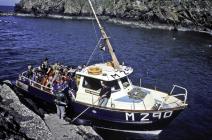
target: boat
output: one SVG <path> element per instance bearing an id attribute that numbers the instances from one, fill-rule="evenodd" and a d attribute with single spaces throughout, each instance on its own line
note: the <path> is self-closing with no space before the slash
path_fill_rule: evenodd
<path id="1" fill-rule="evenodd" d="M 76 70 L 75 76 L 78 89 L 75 97 L 71 99 L 70 106 L 72 114 L 72 122 L 80 124 L 88 124 L 96 128 L 104 130 L 108 130 L 116 132 L 124 132 L 134 134 L 151 134 L 156 135 L 160 134 L 162 130 L 188 106 L 187 101 L 187 89 L 178 85 L 174 85 L 169 93 L 139 86 L 133 85 L 129 77 L 133 72 L 133 68 L 119 63 L 110 41 L 96 14 L 92 4 L 90 0 L 88 1 L 101 33 L 100 41 L 104 42 L 112 59 L 105 63 L 100 63 L 84 66 L 83 68 Z M 16 82 L 16 86 L 30 96 L 34 96 L 42 100 L 43 102 L 54 103 L 55 96 L 52 91 L 52 87 L 47 86 L 41 83 L 27 77 L 27 70 L 19 75 L 19 78 Z M 99 95 L 101 90 L 101 82 L 107 82 L 111 89 L 111 95 L 106 105 L 106 106 L 98 106 Z"/>

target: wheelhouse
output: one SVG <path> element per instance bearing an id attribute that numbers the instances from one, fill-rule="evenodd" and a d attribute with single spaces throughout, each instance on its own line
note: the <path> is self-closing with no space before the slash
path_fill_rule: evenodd
<path id="1" fill-rule="evenodd" d="M 79 102 L 97 106 L 98 102 L 99 95 L 101 90 L 101 81 L 107 82 L 107 85 L 111 87 L 112 94 L 107 104 L 106 108 L 122 110 L 129 110 L 133 111 L 144 110 L 151 110 L 160 108 L 165 109 L 175 107 L 180 107 L 186 105 L 185 102 L 175 97 L 176 96 L 170 96 L 167 100 L 168 94 L 166 93 L 133 85 L 128 76 L 134 71 L 130 68 L 122 65 L 122 69 L 118 71 L 109 66 L 105 64 L 99 64 L 84 68 L 82 71 L 77 72 L 78 89 L 76 99 L 77 102 Z M 98 73 L 92 74 L 88 72 L 90 68 L 94 67 L 98 67 L 101 71 Z M 185 99 L 187 95 L 186 90 L 184 95 Z M 165 98 L 166 100 L 164 104 Z"/>

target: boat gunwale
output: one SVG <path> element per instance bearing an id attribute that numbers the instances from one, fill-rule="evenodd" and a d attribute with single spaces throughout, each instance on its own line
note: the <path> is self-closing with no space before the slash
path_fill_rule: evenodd
<path id="1" fill-rule="evenodd" d="M 25 76 L 24 77 L 24 73 L 27 73 L 27 71 L 22 72 L 19 76 L 19 79 L 15 81 L 20 81 L 24 82 L 25 79 L 29 81 L 29 86 L 30 86 L 37 89 L 45 92 L 51 95 L 55 95 L 51 92 L 52 90 L 52 88 L 48 87 L 37 82 L 33 80 L 32 80 L 29 78 Z M 34 86 L 32 83 L 39 85 L 41 88 Z M 46 91 L 47 90 L 42 90 L 42 88 L 45 89 L 43 88 L 50 90 L 50 92 Z M 16 84 L 17 86 L 17 83 Z"/>
<path id="2" fill-rule="evenodd" d="M 101 107 L 97 105 L 86 103 L 78 101 L 74 100 L 76 101 L 72 101 L 74 102 L 82 104 L 89 107 L 102 108 L 100 109 L 115 111 L 130 112 L 156 112 L 154 111 L 158 112 L 167 111 L 174 110 L 178 110 L 186 108 L 189 105 L 185 103 L 180 106 L 172 108 L 161 109 L 157 110 L 133 110 L 116 108 L 108 107 Z M 29 85 L 30 86 L 37 89 L 38 90 L 39 90 L 53 96 L 55 96 L 54 94 L 43 89 L 45 88 L 50 90 L 50 91 L 53 89 L 46 86 L 42 85 L 39 83 L 30 79 L 25 76 L 24 77 L 24 73 L 28 72 L 27 71 L 23 71 L 25 72 L 21 72 L 23 73 L 19 75 L 19 80 L 16 81 L 20 81 L 24 82 L 22 81 L 24 80 L 20 79 L 22 77 L 30 82 Z M 42 88 L 37 87 L 32 85 L 31 81 L 32 82 L 35 83 L 42 87 Z M 90 94 L 92 94 L 91 92 Z"/>
<path id="3" fill-rule="evenodd" d="M 189 104 L 184 104 L 178 107 L 172 108 L 163 109 L 157 110 L 136 110 L 122 109 L 116 108 L 104 107 L 100 107 L 96 105 L 92 104 L 85 103 L 78 101 L 72 101 L 74 102 L 82 104 L 89 107 L 101 108 L 101 109 L 114 111 L 133 112 L 152 112 L 156 111 L 159 112 L 163 111 L 178 110 L 183 109 L 187 107 L 188 105 Z M 28 72 L 26 71 L 24 72 L 20 75 L 20 77 L 24 77 L 26 79 L 30 81 L 32 81 L 37 84 L 38 84 L 43 87 L 48 89 L 52 89 L 48 87 L 40 84 L 30 79 L 23 75 L 23 73 Z M 42 89 L 32 85 L 33 84 L 29 84 L 29 86 L 30 86 L 37 89 L 38 90 L 42 91 L 49 94 L 50 95 L 54 96 L 55 95 L 50 92 L 43 90 Z M 22 80 L 20 79 L 16 81 Z"/>
<path id="4" fill-rule="evenodd" d="M 100 109 L 111 111 L 122 112 L 129 112 L 138 113 L 142 112 L 146 113 L 146 112 L 150 113 L 148 112 L 158 112 L 173 111 L 183 109 L 187 107 L 189 105 L 187 104 L 183 104 L 183 105 L 179 107 L 171 108 L 156 110 L 136 110 L 122 109 L 114 108 L 104 107 L 92 104 L 85 103 L 78 101 L 74 100 L 76 101 L 71 101 L 74 103 L 78 103 L 82 105 L 84 105 L 88 107 L 94 107 Z M 36 88 L 36 89 L 49 94 L 50 95 L 54 96 L 55 95 L 44 90 L 41 90 L 40 88 L 30 85 L 31 87 Z"/>
<path id="5" fill-rule="evenodd" d="M 147 111 L 147 113 L 152 112 L 162 112 L 171 111 L 180 110 L 185 108 L 189 105 L 187 104 L 183 104 L 183 105 L 179 107 L 171 108 L 156 110 L 134 110 L 122 109 L 114 108 L 104 107 L 92 104 L 85 103 L 78 101 L 74 101 L 72 102 L 78 103 L 84 105 L 88 107 L 94 107 L 100 109 L 108 110 L 110 111 L 114 111 L 121 112 L 119 111 L 124 112 L 129 112 L 138 113 L 142 112 L 146 113 Z"/>

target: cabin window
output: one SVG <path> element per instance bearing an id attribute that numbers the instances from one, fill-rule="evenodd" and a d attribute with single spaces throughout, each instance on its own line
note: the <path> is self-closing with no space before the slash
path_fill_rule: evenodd
<path id="1" fill-rule="evenodd" d="M 100 80 L 87 77 L 84 77 L 83 86 L 83 87 L 94 90 L 98 90 L 101 89 L 102 85 L 101 87 L 101 83 Z"/>
<path id="2" fill-rule="evenodd" d="M 120 90 L 120 87 L 117 80 L 112 81 L 108 82 L 108 86 L 110 86 L 112 90 Z"/>
<path id="3" fill-rule="evenodd" d="M 129 81 L 127 77 L 122 78 L 120 79 L 124 88 L 124 89 L 128 87 L 130 85 Z"/>

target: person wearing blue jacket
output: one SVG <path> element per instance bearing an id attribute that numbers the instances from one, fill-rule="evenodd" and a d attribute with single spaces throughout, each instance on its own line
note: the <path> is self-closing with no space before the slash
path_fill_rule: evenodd
<path id="1" fill-rule="evenodd" d="M 55 96 L 56 97 L 54 101 L 55 101 L 56 106 L 57 110 L 57 114 L 60 119 L 64 119 L 64 118 L 66 114 L 65 108 L 67 107 L 67 101 L 64 91 L 63 93 L 64 86 L 59 82 L 54 82 L 53 85 L 53 92 Z"/>

